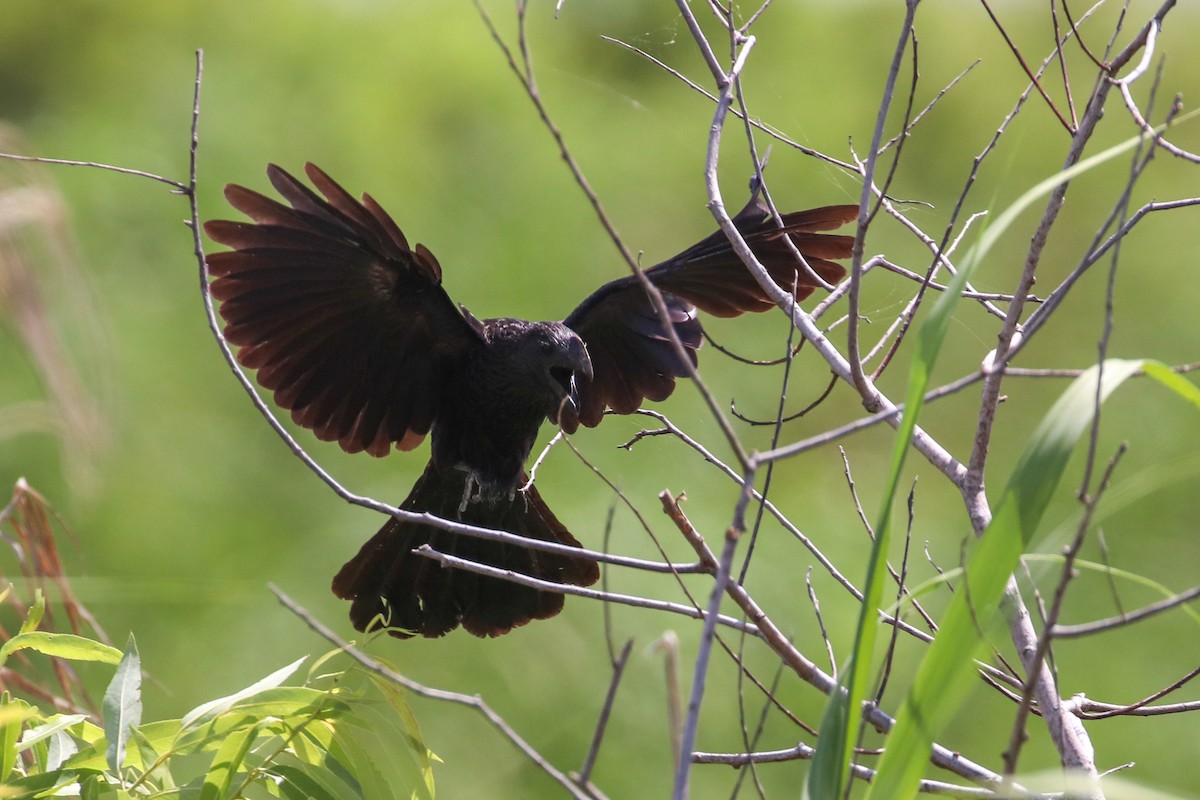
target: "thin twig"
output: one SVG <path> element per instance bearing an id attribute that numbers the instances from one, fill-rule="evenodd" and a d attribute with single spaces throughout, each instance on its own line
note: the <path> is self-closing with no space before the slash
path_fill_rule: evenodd
<path id="1" fill-rule="evenodd" d="M 30 156 L 7 153 L 0 153 L 0 159 L 67 166 L 89 167 L 111 172 L 145 178 L 163 183 L 173 187 L 181 194 L 186 194 L 190 191 L 189 185 L 154 173 L 96 162 Z"/>
<path id="2" fill-rule="evenodd" d="M 872 397 L 877 391 L 864 372 L 859 333 L 860 307 L 863 254 L 868 226 L 873 213 L 871 209 L 875 172 L 885 128 L 903 59 L 913 34 L 917 0 L 905 0 L 905 16 L 889 68 L 866 161 L 862 167 L 863 185 L 860 198 L 858 224 L 851 256 L 850 283 L 848 297 L 849 328 L 847 336 L 847 353 L 850 381 L 864 398 Z"/>
<path id="3" fill-rule="evenodd" d="M 730 408 L 731 414 L 744 423 L 754 426 L 774 426 L 776 430 L 771 443 L 772 450 L 778 446 L 778 431 L 782 425 L 802 418 L 823 404 L 829 397 L 838 384 L 837 376 L 831 376 L 830 380 L 826 385 L 825 389 L 810 403 L 794 413 L 769 420 L 755 420 L 741 413 L 737 409 L 735 401 L 731 401 Z"/>
<path id="4" fill-rule="evenodd" d="M 678 636 L 674 631 L 668 630 L 653 644 L 652 649 L 665 653 L 663 661 L 668 715 L 668 733 L 673 755 L 672 764 L 677 762 L 679 755 L 683 714 L 679 676 L 679 653 L 680 645 Z"/>
<path id="5" fill-rule="evenodd" d="M 882 145 L 881 150 L 885 151 L 902 141 L 905 136 L 909 135 L 919 122 L 961 81 L 977 66 L 981 63 L 981 59 L 977 59 L 958 74 L 931 99 L 927 105 L 908 122 L 901 133 L 897 134 Z"/>
<path id="6" fill-rule="evenodd" d="M 1039 80 L 1039 75 L 1034 73 L 1029 67 L 1020 51 L 986 0 L 980 0 L 990 18 L 1012 53 L 1038 92 L 1067 132 L 1072 134 L 1076 133 L 1076 127 L 1064 117 Z M 1061 44 L 1056 50 L 1060 49 Z"/>
<path id="7" fill-rule="evenodd" d="M 731 584 L 730 575 L 736 547 L 741 532 L 732 528 L 726 533 L 725 540 L 705 617 L 705 623 L 694 664 L 692 688 L 680 740 L 679 762 L 676 769 L 674 794 L 675 800 L 687 800 L 691 761 L 698 730 L 700 708 L 706 685 L 709 661 L 717 622 L 720 617 L 718 611 L 727 588 Z"/>
<path id="8" fill-rule="evenodd" d="M 1050 628 L 1050 634 L 1056 639 L 1079 638 L 1113 630 L 1144 620 L 1158 614 L 1181 606 L 1200 598 L 1200 585 L 1185 591 L 1135 610 L 1123 613 L 1119 615 L 1087 623 L 1068 625 L 1057 623 Z"/>
<path id="9" fill-rule="evenodd" d="M 1082 697 L 1077 707 L 1085 718 L 1094 719 L 1128 715 L 1151 716 L 1196 711 L 1200 710 L 1200 701 L 1192 701 L 1183 703 L 1159 706 L 1149 706 L 1151 702 L 1182 687 L 1195 678 L 1200 675 L 1200 667 L 1197 667 L 1172 683 L 1137 702 L 1123 706 L 1114 706 L 1107 704 L 1099 704 Z"/>
<path id="10" fill-rule="evenodd" d="M 743 587 L 731 581 L 727 587 L 728 594 L 749 620 L 758 626 L 761 637 L 794 673 L 804 681 L 827 695 L 839 687 L 836 680 L 801 653 Z M 983 785 L 999 786 L 1002 780 L 1001 776 L 949 749 L 934 742 L 930 759 L 936 766 Z M 716 563 L 716 557 L 688 521 L 669 493 L 661 493 L 660 498 L 672 519 L 677 521 L 686 541 L 695 549 L 702 563 Z M 890 731 L 895 726 L 895 719 L 874 703 L 864 703 L 862 714 L 865 721 L 882 732 Z"/>
<path id="11" fill-rule="evenodd" d="M 587 786 L 590 781 L 590 776 L 598 756 L 600 747 L 615 700 L 616 693 L 632 650 L 633 639 L 629 638 L 626 642 L 617 658 L 613 664 L 613 672 L 590 745 L 583 764 L 578 773 L 577 782 Z"/>
<path id="12" fill-rule="evenodd" d="M 811 565 L 806 569 L 805 580 L 807 595 L 816 620 L 821 639 L 824 645 L 829 664 L 830 674 L 834 679 L 838 680 L 838 669 L 833 645 L 823 618 L 820 601 L 812 582 L 811 577 L 813 569 Z"/>
<path id="13" fill-rule="evenodd" d="M 744 119 L 749 125 L 789 147 L 803 154 L 820 160 L 848 172 L 857 172 L 855 165 L 825 154 L 788 137 L 757 120 L 745 118 L 744 113 L 733 107 L 730 112 L 739 118 Z M 644 58 L 662 69 L 714 103 L 718 100 L 717 96 L 669 65 L 642 49 L 615 38 L 602 35 L 601 39 L 629 50 Z"/>
<path id="14" fill-rule="evenodd" d="M 701 557 L 701 563 L 705 565 L 708 572 L 715 574 L 718 568 L 715 558 L 704 543 L 703 538 L 693 527 L 679 505 L 683 497 L 674 495 L 665 490 L 658 495 L 664 511 Z M 762 692 L 767 701 L 792 722 L 805 731 L 815 735 L 816 731 L 798 717 L 779 701 L 772 691 L 767 687 L 745 666 L 741 646 L 745 642 L 743 634 L 736 652 L 718 635 L 715 640 L 738 667 L 741 675 L 749 679 L 752 684 Z"/>

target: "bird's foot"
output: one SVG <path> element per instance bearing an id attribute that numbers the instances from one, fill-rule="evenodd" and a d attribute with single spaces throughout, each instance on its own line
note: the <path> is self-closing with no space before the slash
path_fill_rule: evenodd
<path id="1" fill-rule="evenodd" d="M 480 487 L 472 472 L 468 471 L 467 477 L 462 496 L 458 509 L 460 515 L 464 513 L 469 504 L 476 502 L 480 499 Z"/>

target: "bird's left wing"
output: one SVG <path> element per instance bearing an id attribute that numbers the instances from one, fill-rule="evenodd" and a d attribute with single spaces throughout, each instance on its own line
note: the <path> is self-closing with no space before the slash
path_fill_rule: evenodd
<path id="1" fill-rule="evenodd" d="M 484 342 L 478 329 L 459 313 L 441 285 L 441 268 L 431 253 L 421 245 L 412 248 L 389 215 L 367 194 L 359 202 L 314 165 L 308 164 L 305 171 L 324 199 L 278 166 L 268 166 L 269 181 L 291 207 L 232 183 L 224 191 L 229 202 L 254 222 L 208 221 L 204 228 L 209 237 L 234 249 L 208 256 L 212 295 L 219 300 L 227 340 L 238 347 L 238 362 L 257 371 L 257 380 L 296 421 L 326 441 L 337 441 L 345 451 L 385 455 L 394 442 L 402 451 L 416 447 L 432 427 L 445 378 Z"/>
<path id="2" fill-rule="evenodd" d="M 661 401 L 673 392 L 676 378 L 688 375 L 687 365 L 671 343 L 637 276 L 626 276 L 603 286 L 583 301 L 563 322 L 585 340 L 594 371 L 593 380 L 580 382 L 578 408 L 561 414 L 560 425 L 570 434 L 581 424 L 591 427 L 599 423 L 607 407 L 620 414 L 633 413 L 644 400 Z M 718 231 L 677 255 L 645 271 L 645 276 L 660 290 L 688 360 L 694 365 L 703 335 L 696 308 L 719 317 L 732 317 L 747 312 L 760 312 L 775 307 L 772 298 L 764 292 L 732 248 L 725 234 Z M 756 191 L 747 205 L 731 220 L 777 284 L 799 301 L 807 297 L 818 285 L 808 272 L 809 268 L 827 283 L 837 283 L 845 274 L 845 269 L 833 260 L 850 256 L 854 237 L 821 233 L 842 226 L 857 216 L 857 206 L 841 205 L 788 213 L 778 226 Z M 788 241 L 806 258 L 807 270 L 796 260 Z"/>
<path id="3" fill-rule="evenodd" d="M 645 399 L 661 402 L 673 392 L 676 378 L 688 376 L 687 364 L 681 359 L 646 292 L 634 275 L 610 282 L 593 293 L 564 320 L 564 324 L 576 332 L 585 342 L 593 369 L 593 378 L 579 381 L 577 406 L 562 408 L 558 422 L 569 434 L 575 432 L 580 424 L 595 427 L 608 407 L 621 414 L 630 414 L 637 410 Z M 664 291 L 662 295 L 673 327 L 683 346 L 685 355 L 693 366 L 696 362 L 695 351 L 702 345 L 703 333 L 693 305 Z"/>

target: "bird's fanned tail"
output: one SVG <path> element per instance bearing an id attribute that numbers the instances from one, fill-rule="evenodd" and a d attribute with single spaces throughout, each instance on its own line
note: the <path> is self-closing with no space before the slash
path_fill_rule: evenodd
<path id="1" fill-rule="evenodd" d="M 459 569 L 442 567 L 437 561 L 411 552 L 425 543 L 440 552 L 557 583 L 587 587 L 600 577 L 596 562 L 445 531 L 426 524 L 398 520 L 390 519 L 335 576 L 332 589 L 337 596 L 352 601 L 351 618 L 356 628 L 363 631 L 386 627 L 391 635 L 401 638 L 442 636 L 460 625 L 480 638 L 501 635 L 532 620 L 553 617 L 563 608 L 563 595 Z M 400 508 L 423 512 L 477 526 L 503 530 L 530 538 L 577 547 L 581 546 L 543 502 L 535 487 L 500 500 L 473 499 L 463 506 L 467 472 L 459 470 L 438 470 L 431 463 Z"/>

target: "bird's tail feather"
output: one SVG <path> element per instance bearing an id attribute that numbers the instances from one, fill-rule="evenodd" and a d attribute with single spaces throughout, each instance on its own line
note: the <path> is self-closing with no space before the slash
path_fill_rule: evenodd
<path id="1" fill-rule="evenodd" d="M 442 567 L 436 560 L 411 552 L 424 544 L 446 554 L 562 584 L 587 586 L 599 579 L 598 566 L 592 561 L 454 533 L 425 524 L 392 518 L 342 568 L 332 582 L 335 595 L 352 601 L 351 618 L 356 628 L 364 631 L 386 627 L 391 634 L 403 639 L 415 635 L 438 638 L 460 625 L 475 636 L 498 636 L 532 620 L 552 617 L 563 608 L 563 595 L 459 569 Z M 423 512 L 477 526 L 503 530 L 534 539 L 580 547 L 579 543 L 554 516 L 533 487 L 500 500 L 474 499 L 464 504 L 468 473 L 460 470 L 439 471 L 431 463 L 400 508 Z"/>

